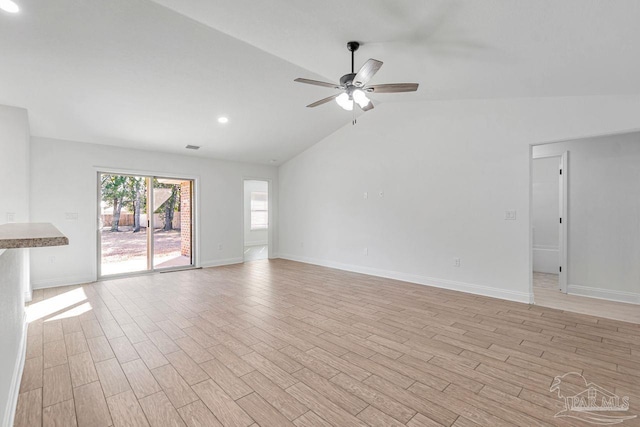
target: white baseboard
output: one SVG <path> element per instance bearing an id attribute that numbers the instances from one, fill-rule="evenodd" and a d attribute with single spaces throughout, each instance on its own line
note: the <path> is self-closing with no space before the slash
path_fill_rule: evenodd
<path id="1" fill-rule="evenodd" d="M 512 291 L 488 286 L 454 281 L 446 279 L 441 279 L 408 273 L 399 272 L 347 264 L 330 261 L 284 254 L 279 254 L 279 258 L 311 264 L 342 270 L 398 280 L 423 285 L 464 292 L 472 294 L 485 296 L 529 304 L 533 303 L 533 293 Z"/>
<path id="2" fill-rule="evenodd" d="M 533 252 L 533 271 L 545 273 L 558 274 L 559 270 L 560 261 L 558 248 L 539 246 L 535 246 L 532 248 Z"/>
<path id="3" fill-rule="evenodd" d="M 80 276 L 76 277 L 60 278 L 36 281 L 32 282 L 32 290 L 50 288 L 62 286 L 85 284 L 95 282 L 96 278 L 92 276 Z M 199 266 L 204 268 L 242 263 L 244 261 L 243 257 L 239 257 L 235 258 L 231 258 L 201 262 Z"/>
<path id="4" fill-rule="evenodd" d="M 216 260 L 201 262 L 201 267 L 204 268 L 221 266 L 228 265 L 243 263 L 245 258 L 241 257 L 235 257 L 237 258 L 232 258 Z"/>
<path id="5" fill-rule="evenodd" d="M 4 419 L 2 425 L 5 426 L 13 426 L 20 388 L 21 380 L 24 368 L 26 353 L 27 331 L 27 316 L 25 310 L 23 317 L 23 331 L 19 346 L 18 355 L 14 369 L 9 395 L 9 399 L 6 404 Z"/>
<path id="6" fill-rule="evenodd" d="M 246 247 L 255 246 L 264 246 L 268 244 L 268 242 L 266 241 L 255 241 L 253 242 L 245 242 L 244 246 Z"/>
<path id="7" fill-rule="evenodd" d="M 634 304 L 640 304 L 640 293 L 611 290 L 600 288 L 596 288 L 579 285 L 569 284 L 568 287 L 568 293 L 574 295 L 583 296 L 600 299 Z"/>
<path id="8" fill-rule="evenodd" d="M 74 277 L 60 278 L 36 281 L 32 282 L 31 290 L 49 288 L 61 286 L 74 285 L 90 283 L 95 282 L 96 278 L 93 276 L 78 276 Z"/>

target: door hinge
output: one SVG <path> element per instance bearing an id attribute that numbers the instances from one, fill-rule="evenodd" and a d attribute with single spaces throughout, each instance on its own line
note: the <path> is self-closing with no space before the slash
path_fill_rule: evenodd
<path id="1" fill-rule="evenodd" d="M 562 268 L 561 265 L 559 268 L 559 272 L 562 272 Z"/>
<path id="2" fill-rule="evenodd" d="M 562 218 L 559 218 L 559 221 L 561 225 L 562 223 Z"/>
<path id="3" fill-rule="evenodd" d="M 559 171 L 560 176 L 561 175 L 563 174 L 563 170 L 561 168 Z"/>

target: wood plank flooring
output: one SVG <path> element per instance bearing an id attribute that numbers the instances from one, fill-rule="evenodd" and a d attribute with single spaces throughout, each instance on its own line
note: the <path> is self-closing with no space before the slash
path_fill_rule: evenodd
<path id="1" fill-rule="evenodd" d="M 533 276 L 533 287 L 535 304 L 544 307 L 553 308 L 578 313 L 635 323 L 640 323 L 640 307 L 636 304 L 618 302 L 563 293 L 559 291 L 558 274 L 539 273 L 534 271 Z"/>
<path id="2" fill-rule="evenodd" d="M 28 329 L 27 356 L 16 415 L 15 426 L 231 426 L 235 427 L 380 426 L 585 426 L 584 421 L 553 417 L 565 405 L 549 389 L 555 377 L 572 371 L 621 396 L 629 396 L 630 408 L 626 415 L 640 415 L 640 325 L 395 281 L 282 260 L 264 260 L 239 265 L 145 276 L 36 291 L 28 309 L 33 319 Z M 572 377 L 563 386 L 575 394 L 585 387 Z M 624 421 L 623 426 L 640 425 L 640 418 Z"/>

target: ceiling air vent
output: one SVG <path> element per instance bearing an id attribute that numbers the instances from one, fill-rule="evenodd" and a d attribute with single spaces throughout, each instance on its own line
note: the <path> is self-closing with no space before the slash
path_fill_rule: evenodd
<path id="1" fill-rule="evenodd" d="M 190 145 L 188 145 L 184 148 L 192 150 L 196 150 L 200 149 L 200 146 Z"/>

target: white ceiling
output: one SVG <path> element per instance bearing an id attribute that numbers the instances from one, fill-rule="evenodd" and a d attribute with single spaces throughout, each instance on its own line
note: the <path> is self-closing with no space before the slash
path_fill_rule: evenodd
<path id="1" fill-rule="evenodd" d="M 75 0 L 17 0 L 23 11 L 16 16 L 0 13 L 0 103 L 28 108 L 33 135 L 127 146 L 262 163 L 277 159 L 279 164 L 351 121 L 351 115 L 332 103 L 308 110 L 304 105 L 330 94 L 332 90 L 293 83 L 295 76 L 336 81 L 351 68 L 346 42 L 353 39 L 364 43 L 356 55 L 356 68 L 371 56 L 385 62 L 373 83 L 420 82 L 417 94 L 377 95 L 377 101 L 603 95 L 640 94 L 640 0 L 463 0 L 363 0 L 310 2 L 237 0 L 123 0 L 97 1 Z M 203 146 L 196 153 L 184 151 L 186 143 Z M 215 119 L 227 114 L 231 121 L 223 127 Z"/>

